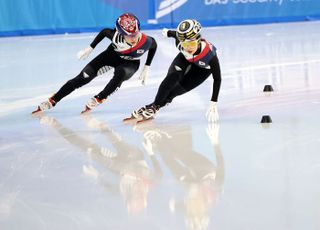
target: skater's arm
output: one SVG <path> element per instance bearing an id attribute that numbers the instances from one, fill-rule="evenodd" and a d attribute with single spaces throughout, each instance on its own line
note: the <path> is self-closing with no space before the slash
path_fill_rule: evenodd
<path id="1" fill-rule="evenodd" d="M 116 30 L 114 29 L 113 29 L 106 28 L 99 32 L 99 33 L 95 38 L 91 44 L 89 45 L 93 48 L 95 48 L 97 44 L 101 42 L 105 37 L 109 38 L 111 41 L 113 37 Z"/>
<path id="2" fill-rule="evenodd" d="M 175 42 L 176 46 L 178 46 L 180 42 L 178 39 L 177 34 L 178 33 L 174 30 L 168 30 L 167 35 L 167 37 L 175 38 Z"/>
<path id="3" fill-rule="evenodd" d="M 150 37 L 152 40 L 152 42 L 150 48 L 148 52 L 148 54 L 145 65 L 146 65 L 150 66 L 156 52 L 157 48 L 157 44 L 154 38 Z"/>
<path id="4" fill-rule="evenodd" d="M 175 38 L 175 41 L 177 48 L 179 44 L 180 43 L 177 37 L 177 32 L 174 30 L 170 30 L 166 28 L 165 27 L 162 31 L 162 33 L 164 37 L 168 37 Z"/>
<path id="5" fill-rule="evenodd" d="M 219 61 L 217 55 L 215 55 L 212 59 L 209 64 L 210 66 L 212 75 L 214 80 L 213 83 L 213 90 L 212 94 L 211 101 L 217 102 L 221 84 L 221 74 Z"/>
<path id="6" fill-rule="evenodd" d="M 168 30 L 167 33 L 167 37 L 171 37 L 176 38 L 176 31 L 174 30 Z"/>

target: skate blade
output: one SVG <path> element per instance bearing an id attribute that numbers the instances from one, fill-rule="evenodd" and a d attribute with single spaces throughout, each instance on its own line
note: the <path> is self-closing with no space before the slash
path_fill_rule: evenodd
<path id="1" fill-rule="evenodd" d="M 83 114 L 87 114 L 92 111 L 91 110 L 91 109 L 86 106 L 84 110 L 80 112 L 82 113 L 81 114 L 85 115 Z"/>
<path id="2" fill-rule="evenodd" d="M 141 119 L 133 117 L 127 117 L 129 118 L 124 118 L 123 121 L 125 124 L 135 124 Z"/>
<path id="3" fill-rule="evenodd" d="M 149 122 L 153 120 L 155 118 L 147 118 L 149 119 L 144 119 L 137 121 L 137 124 L 141 124 L 149 121 Z"/>
<path id="4" fill-rule="evenodd" d="M 133 125 L 137 123 L 137 119 L 135 118 L 127 118 L 123 119 L 123 122 L 124 124 Z"/>
<path id="5" fill-rule="evenodd" d="M 124 118 L 123 121 L 124 122 L 132 120 L 133 120 L 137 119 L 133 117 L 126 117 L 128 118 Z"/>
<path id="6" fill-rule="evenodd" d="M 36 110 L 32 111 L 31 115 L 32 113 L 32 115 L 36 115 L 37 113 L 42 112 L 42 111 L 38 105 L 38 108 Z"/>

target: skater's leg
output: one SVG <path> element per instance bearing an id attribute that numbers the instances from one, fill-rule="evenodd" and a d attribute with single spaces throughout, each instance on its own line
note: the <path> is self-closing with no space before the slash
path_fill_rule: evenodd
<path id="1" fill-rule="evenodd" d="M 56 93 L 46 101 L 42 102 L 35 111 L 32 112 L 32 114 L 42 111 L 51 109 L 52 108 L 63 98 L 68 95 L 76 89 L 86 84 L 96 77 L 96 72 L 91 66 L 89 62 L 88 66 L 87 64 L 84 69 L 74 78 L 65 83 L 58 91 L 57 93 Z"/>
<path id="2" fill-rule="evenodd" d="M 116 91 L 121 85 L 125 80 L 127 80 L 132 77 L 134 73 L 138 70 L 139 66 L 139 60 L 135 61 L 120 61 L 123 63 L 115 67 L 114 75 L 107 85 L 100 93 L 96 95 L 88 101 L 84 109 L 81 113 L 85 113 L 89 112 L 95 107 L 102 103 L 108 96 Z"/>
<path id="3" fill-rule="evenodd" d="M 169 68 L 168 72 L 165 78 L 161 83 L 157 92 L 154 102 L 153 101 L 154 104 L 163 106 L 166 103 L 167 99 L 171 92 L 181 80 L 184 75 L 189 67 L 190 67 L 190 63 L 184 58 L 183 54 L 179 53 L 173 61 Z"/>
<path id="4" fill-rule="evenodd" d="M 175 85 L 170 91 L 169 94 L 160 101 L 156 101 L 137 110 L 132 113 L 132 116 L 143 120 L 148 120 L 154 118 L 154 117 L 159 110 L 159 109 L 172 101 L 175 97 L 183 94 L 193 89 L 198 86 L 206 79 L 207 79 L 210 74 L 210 70 L 204 69 L 202 69 L 193 65 L 192 66 L 189 71 L 181 77 L 181 81 L 178 81 Z"/>
<path id="5" fill-rule="evenodd" d="M 90 64 L 88 64 L 76 77 L 68 81 L 59 89 L 57 93 L 56 92 L 52 98 L 56 103 L 60 101 L 63 98 L 68 95 L 76 89 L 79 88 L 88 83 L 95 78 L 97 73 L 95 69 L 94 70 Z"/>
<path id="6" fill-rule="evenodd" d="M 157 92 L 154 102 L 150 104 L 133 111 L 131 114 L 131 119 L 148 119 L 154 116 L 157 111 L 158 111 L 160 107 L 164 106 L 167 100 L 167 98 L 171 91 L 178 83 L 186 72 L 190 66 L 190 64 L 184 57 L 180 52 L 173 61 L 170 66 L 167 74 L 165 78 L 161 83 Z"/>
<path id="7" fill-rule="evenodd" d="M 111 46 L 108 49 L 101 53 L 84 67 L 84 69 L 74 78 L 70 80 L 66 83 L 50 98 L 46 101 L 41 103 L 36 110 L 32 112 L 33 114 L 44 110 L 51 109 L 58 102 L 63 98 L 68 95 L 76 89 L 88 83 L 97 76 L 98 70 L 105 66 L 114 66 L 115 63 L 114 53 Z"/>
<path id="8" fill-rule="evenodd" d="M 187 74 L 183 76 L 182 80 L 174 87 L 166 99 L 167 100 L 160 105 L 161 107 L 169 103 L 171 103 L 174 98 L 178 96 L 186 93 L 190 91 L 198 86 L 206 80 L 210 74 L 210 70 L 200 68 L 194 65 L 193 64 L 190 70 Z"/>
<path id="9" fill-rule="evenodd" d="M 201 84 L 210 76 L 211 72 L 209 69 L 200 68 L 196 66 L 193 66 L 180 83 L 183 88 L 188 92 L 193 89 L 197 87 Z"/>
<path id="10" fill-rule="evenodd" d="M 158 90 L 154 101 L 150 104 L 133 111 L 131 115 L 131 119 L 142 119 L 146 120 L 154 117 L 158 110 L 166 104 L 168 100 L 168 96 L 170 95 L 172 90 L 177 87 L 177 86 L 185 74 L 189 71 L 191 66 L 189 62 L 184 58 L 183 54 L 179 53 L 173 61 L 170 66 L 167 74 L 165 78 L 161 83 Z"/>
<path id="11" fill-rule="evenodd" d="M 95 97 L 101 100 L 103 100 L 113 93 L 119 88 L 120 88 L 123 82 L 131 78 L 138 69 L 140 63 L 137 59 L 137 61 L 128 61 L 116 67 L 115 68 L 114 75 L 112 78 L 103 90 L 98 94 Z"/>
<path id="12" fill-rule="evenodd" d="M 74 78 L 65 83 L 59 90 L 52 98 L 56 103 L 60 101 L 63 98 L 68 95 L 76 89 L 81 87 L 86 84 L 87 84 L 91 81 L 97 76 L 98 70 L 105 66 L 112 66 L 113 64 L 110 60 L 109 54 L 110 52 L 108 48 L 107 50 L 103 52 L 100 54 L 85 66 L 83 70 Z"/>

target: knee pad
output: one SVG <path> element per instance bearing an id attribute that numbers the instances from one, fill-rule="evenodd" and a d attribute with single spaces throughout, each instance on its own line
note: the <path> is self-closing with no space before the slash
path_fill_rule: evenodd
<path id="1" fill-rule="evenodd" d="M 87 78 L 91 78 L 95 76 L 96 76 L 97 72 L 89 65 L 87 65 L 81 72 L 81 74 L 82 78 L 87 79 Z"/>
<path id="2" fill-rule="evenodd" d="M 73 87 L 74 89 L 77 88 L 78 88 L 86 84 L 92 80 L 96 75 L 95 71 L 92 67 L 88 66 L 86 66 L 76 77 L 68 81 L 67 83 Z"/>

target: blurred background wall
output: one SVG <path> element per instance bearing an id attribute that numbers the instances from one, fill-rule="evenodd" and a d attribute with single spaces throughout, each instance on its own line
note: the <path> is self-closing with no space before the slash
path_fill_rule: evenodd
<path id="1" fill-rule="evenodd" d="M 138 16 L 141 21 L 141 25 L 142 29 L 153 29 L 165 27 L 174 27 L 183 19 L 190 18 L 194 18 L 200 21 L 203 26 L 233 25 L 297 21 L 310 20 L 318 20 L 320 17 L 320 0 L 0 0 L 0 36 L 13 36 L 70 33 L 97 31 L 105 27 L 113 27 L 116 18 L 123 12 L 131 12 Z"/>

